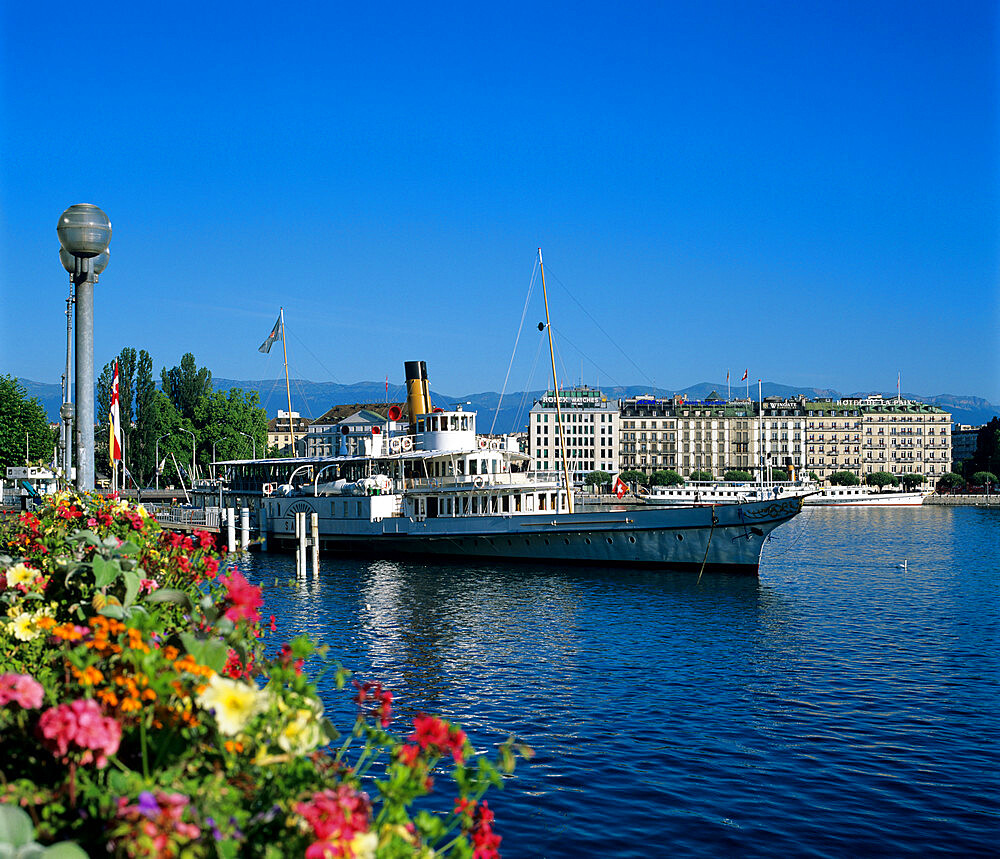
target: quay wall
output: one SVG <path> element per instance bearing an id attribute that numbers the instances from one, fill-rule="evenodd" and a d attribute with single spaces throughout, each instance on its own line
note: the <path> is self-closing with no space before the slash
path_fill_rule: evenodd
<path id="1" fill-rule="evenodd" d="M 923 503 L 927 505 L 956 506 L 970 506 L 1000 508 L 1000 494 L 972 495 L 967 494 L 961 495 L 931 495 L 925 498 Z"/>

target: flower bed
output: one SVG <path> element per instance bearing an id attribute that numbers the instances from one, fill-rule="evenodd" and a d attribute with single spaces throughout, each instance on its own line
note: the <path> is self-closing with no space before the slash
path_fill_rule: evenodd
<path id="1" fill-rule="evenodd" d="M 400 736 L 391 732 L 392 694 L 376 682 L 350 681 L 349 673 L 327 661 L 325 650 L 301 636 L 267 659 L 264 649 L 260 591 L 234 569 L 225 571 L 211 534 L 180 535 L 164 531 L 143 509 L 119 500 L 63 492 L 37 510 L 6 518 L 0 531 L 0 635 L 0 802 L 29 813 L 37 842 L 75 841 L 91 855 L 207 857 L 496 856 L 499 841 L 484 793 L 513 769 L 515 756 L 531 752 L 510 740 L 500 746 L 496 762 L 475 755 L 462 729 L 421 713 Z M 335 686 L 357 702 L 358 719 L 343 736 L 325 717 L 315 682 L 304 669 L 306 661 L 334 674 Z"/>

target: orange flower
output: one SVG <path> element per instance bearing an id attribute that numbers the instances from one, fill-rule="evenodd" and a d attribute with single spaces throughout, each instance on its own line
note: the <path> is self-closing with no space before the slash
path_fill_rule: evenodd
<path id="1" fill-rule="evenodd" d="M 133 650 L 137 650 L 141 652 L 150 652 L 149 646 L 144 643 L 141 630 L 134 628 L 130 628 L 127 630 L 128 636 L 128 647 Z"/>
<path id="2" fill-rule="evenodd" d="M 46 630 L 53 627 L 57 624 L 53 618 L 47 616 L 37 617 L 34 623 L 36 627 L 42 630 Z"/>
<path id="3" fill-rule="evenodd" d="M 100 670 L 93 666 L 88 666 L 81 670 L 71 665 L 71 672 L 80 684 L 84 686 L 91 686 L 104 681 L 104 676 Z"/>
<path id="4" fill-rule="evenodd" d="M 108 707 L 115 707 L 118 705 L 119 701 L 118 697 L 112 689 L 103 689 L 96 692 L 97 697 L 103 701 Z"/>
<path id="5" fill-rule="evenodd" d="M 66 641 L 77 641 L 81 639 L 83 635 L 81 629 L 70 623 L 67 623 L 55 626 L 52 630 L 52 634 L 59 639 Z"/>

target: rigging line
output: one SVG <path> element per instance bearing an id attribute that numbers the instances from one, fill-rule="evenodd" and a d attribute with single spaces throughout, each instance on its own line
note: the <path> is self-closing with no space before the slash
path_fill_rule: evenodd
<path id="1" fill-rule="evenodd" d="M 572 293 L 556 274 L 552 272 L 550 266 L 550 277 L 556 281 L 566 292 L 585 314 L 633 366 L 655 387 L 655 383 L 643 369 L 635 362 L 590 313 L 586 308 Z"/>
<path id="2" fill-rule="evenodd" d="M 339 378 L 327 367 L 323 363 L 319 357 L 315 355 L 306 343 L 293 331 L 293 336 L 303 347 L 315 361 L 319 364 L 322 369 L 329 374 L 333 381 L 337 382 L 339 384 L 343 384 Z"/>
<path id="3" fill-rule="evenodd" d="M 492 434 L 494 429 L 508 381 L 522 331 L 535 281 L 535 276 L 538 269 L 537 260 L 533 266 L 532 272 L 519 326 L 507 371 L 496 410 L 495 411 L 493 421 L 491 425 L 490 434 Z"/>
<path id="4" fill-rule="evenodd" d="M 516 413 L 513 431 L 517 431 L 523 414 L 527 399 L 530 393 L 534 376 L 544 340 L 539 336 L 536 351 L 525 389 L 522 392 L 521 399 Z"/>
<path id="5" fill-rule="evenodd" d="M 620 387 L 624 387 L 620 381 L 619 381 L 611 374 L 598 365 L 558 328 L 554 333 L 557 333 L 560 339 L 565 341 L 575 349 L 590 363 L 601 373 L 607 375 L 611 382 Z"/>

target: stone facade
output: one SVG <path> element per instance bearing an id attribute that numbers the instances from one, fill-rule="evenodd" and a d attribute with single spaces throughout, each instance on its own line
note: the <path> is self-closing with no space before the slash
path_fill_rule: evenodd
<path id="1" fill-rule="evenodd" d="M 562 412 L 566 452 L 571 482 L 580 486 L 588 473 L 599 470 L 613 474 L 618 472 L 619 409 L 617 400 L 610 401 L 598 390 L 585 386 L 560 390 L 559 404 Z M 549 390 L 545 396 L 536 402 L 529 413 L 529 450 L 531 457 L 531 469 L 536 472 L 563 472 L 558 430 L 556 400 Z"/>

